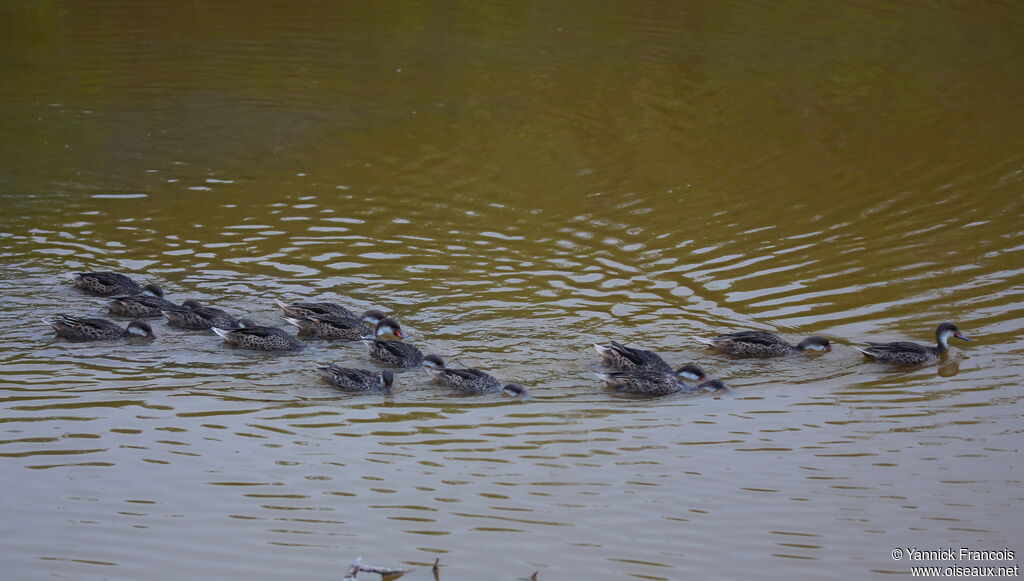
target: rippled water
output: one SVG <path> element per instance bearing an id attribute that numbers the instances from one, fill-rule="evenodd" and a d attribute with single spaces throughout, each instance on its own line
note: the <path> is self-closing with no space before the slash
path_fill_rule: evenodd
<path id="1" fill-rule="evenodd" d="M 441 579 L 539 579 L 858 578 L 909 571 L 910 562 L 892 560 L 893 547 L 1011 549 L 1021 554 L 1021 385 L 1024 374 L 1024 166 L 1021 7 L 1017 4 L 652 3 L 527 5 L 486 2 L 455 6 L 332 4 L 286 9 L 270 3 L 59 2 L 1 7 L 15 31 L 0 40 L 0 264 L 0 401 L 1 566 L 7 578 L 138 579 L 338 579 L 355 556 L 377 565 L 417 567 L 405 579 L 433 579 L 425 566 L 441 558 Z M 104 301 L 75 292 L 67 274 L 79 270 L 116 270 L 163 285 L 173 301 L 196 298 L 267 324 L 286 326 L 273 300 L 319 299 L 397 313 L 417 346 L 528 386 L 530 399 L 457 396 L 431 386 L 419 371 L 401 372 L 394 397 L 343 395 L 322 383 L 313 367 L 320 360 L 372 368 L 363 346 L 313 341 L 299 354 L 273 355 L 231 350 L 215 336 L 156 326 L 157 342 L 76 344 L 55 339 L 42 320 L 56 313 L 101 315 Z M 614 339 L 658 350 L 672 363 L 696 362 L 734 388 L 729 396 L 641 399 L 609 393 L 592 375 L 598 360 L 590 344 Z M 736 328 L 770 329 L 795 340 L 816 332 L 837 343 L 829 355 L 740 361 L 704 350 L 693 339 Z M 941 365 L 896 370 L 864 361 L 851 346 L 866 340 L 929 340 L 942 320 L 954 320 L 974 342 L 955 344 Z"/>

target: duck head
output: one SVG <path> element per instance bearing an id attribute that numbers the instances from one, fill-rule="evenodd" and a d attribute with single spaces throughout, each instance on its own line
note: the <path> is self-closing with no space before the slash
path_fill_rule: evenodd
<path id="1" fill-rule="evenodd" d="M 144 321 L 132 320 L 128 324 L 125 332 L 127 336 L 145 338 L 149 340 L 155 340 L 156 337 L 150 325 Z"/>
<path id="2" fill-rule="evenodd" d="M 528 395 L 525 387 L 519 384 L 510 383 L 506 385 L 502 388 L 502 393 L 509 396 L 514 397 L 525 397 Z"/>
<path id="3" fill-rule="evenodd" d="M 367 323 L 372 327 L 377 327 L 388 316 L 383 312 L 376 309 L 371 309 L 366 311 L 361 315 L 360 320 Z"/>
<path id="4" fill-rule="evenodd" d="M 702 369 L 698 365 L 688 364 L 682 366 L 676 371 L 676 375 L 683 379 L 694 381 L 700 381 L 704 380 L 706 376 Z"/>
<path id="5" fill-rule="evenodd" d="M 819 352 L 831 352 L 831 346 L 829 340 L 820 336 L 810 336 L 802 341 L 796 346 L 797 350 L 802 351 L 809 350 Z"/>
<path id="6" fill-rule="evenodd" d="M 381 388 L 385 391 L 391 393 L 394 382 L 395 377 L 393 372 L 389 370 L 383 370 L 380 375 L 379 379 Z"/>
<path id="7" fill-rule="evenodd" d="M 386 317 L 378 323 L 375 332 L 375 336 L 379 339 L 387 339 L 390 335 L 398 339 L 404 339 L 404 335 L 400 325 L 396 320 L 390 317 Z"/>
<path id="8" fill-rule="evenodd" d="M 141 288 L 140 294 L 144 294 L 150 296 L 160 298 L 164 298 L 164 292 L 161 287 L 155 284 L 149 283 L 151 284 L 147 284 Z"/>
<path id="9" fill-rule="evenodd" d="M 710 379 L 699 384 L 698 387 L 706 391 L 714 393 L 725 393 L 729 391 L 724 382 L 718 379 Z"/>
<path id="10" fill-rule="evenodd" d="M 444 359 L 440 355 L 434 354 L 429 354 L 424 357 L 422 364 L 423 367 L 429 370 L 443 370 L 446 366 Z"/>
<path id="11" fill-rule="evenodd" d="M 939 344 L 945 347 L 950 337 L 954 337 L 966 341 L 970 341 L 970 339 L 962 334 L 954 324 L 950 322 L 943 322 L 936 328 L 936 338 Z"/>

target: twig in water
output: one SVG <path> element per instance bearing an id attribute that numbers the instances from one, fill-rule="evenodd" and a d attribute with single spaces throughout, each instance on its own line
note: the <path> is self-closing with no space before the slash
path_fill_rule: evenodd
<path id="1" fill-rule="evenodd" d="M 395 578 L 408 572 L 408 569 L 387 568 L 363 565 L 361 556 L 352 563 L 347 571 L 345 576 L 342 581 L 357 581 L 356 575 L 360 572 L 375 573 L 380 575 L 384 578 Z"/>

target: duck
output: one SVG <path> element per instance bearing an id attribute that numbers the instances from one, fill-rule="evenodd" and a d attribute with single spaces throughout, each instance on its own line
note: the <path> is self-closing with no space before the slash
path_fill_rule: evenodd
<path id="1" fill-rule="evenodd" d="M 775 334 L 763 331 L 739 331 L 718 336 L 712 339 L 696 338 L 698 342 L 708 345 L 727 354 L 744 357 L 777 357 L 805 351 L 826 352 L 832 351 L 829 340 L 820 336 L 810 336 L 794 346 Z"/>
<path id="2" fill-rule="evenodd" d="M 447 367 L 442 356 L 435 354 L 428 354 L 423 359 L 422 365 L 424 369 L 434 382 L 463 392 L 474 393 L 484 393 L 501 391 L 507 395 L 518 397 L 526 396 L 526 389 L 521 385 L 512 383 L 504 385 L 495 377 L 479 369 L 467 368 L 456 369 Z"/>
<path id="3" fill-rule="evenodd" d="M 238 328 L 228 328 L 210 327 L 213 332 L 224 339 L 230 345 L 244 349 L 263 351 L 295 351 L 304 347 L 303 343 L 283 330 L 275 327 L 257 325 L 247 319 L 242 319 Z"/>
<path id="4" fill-rule="evenodd" d="M 168 326 L 189 330 L 204 330 L 216 327 L 223 329 L 234 329 L 241 326 L 240 321 L 223 310 L 202 305 L 199 301 L 191 299 L 183 302 L 181 306 L 168 309 L 161 310 L 162 315 L 166 318 Z"/>
<path id="5" fill-rule="evenodd" d="M 867 342 L 867 348 L 854 347 L 867 357 L 879 362 L 901 365 L 913 365 L 932 362 L 948 351 L 948 341 L 951 336 L 966 341 L 971 340 L 960 332 L 954 323 L 944 322 L 937 326 L 935 333 L 936 339 L 935 346 L 900 341 L 887 343 Z"/>
<path id="6" fill-rule="evenodd" d="M 672 373 L 672 367 L 655 353 L 651 351 L 628 347 L 612 340 L 608 345 L 594 344 L 594 348 L 602 358 L 605 366 L 615 371 L 648 371 L 664 373 Z"/>
<path id="7" fill-rule="evenodd" d="M 373 333 L 376 327 L 388 315 L 378 310 L 373 309 L 365 311 L 359 318 L 338 317 L 333 315 L 321 315 L 311 313 L 302 318 L 285 317 L 286 321 L 298 328 L 301 334 L 320 338 L 353 341 L 359 340 Z"/>
<path id="8" fill-rule="evenodd" d="M 653 371 L 624 371 L 594 374 L 605 383 L 620 392 L 647 395 L 664 395 L 681 392 L 688 393 L 694 393 L 701 390 L 712 391 L 723 389 L 725 384 L 718 380 L 707 380 L 704 372 L 698 365 L 688 364 L 680 367 L 677 371 L 668 373 Z M 686 380 L 703 383 L 691 385 Z"/>
<path id="9" fill-rule="evenodd" d="M 332 316 L 349 319 L 360 319 L 357 315 L 349 309 L 336 303 L 322 302 L 299 302 L 289 304 L 275 298 L 275 302 L 280 306 L 283 311 L 285 316 L 297 319 L 307 318 L 310 314 L 326 316 Z"/>
<path id="10" fill-rule="evenodd" d="M 136 295 L 142 292 L 143 287 L 126 275 L 112 272 L 72 272 L 74 286 L 89 294 L 100 296 L 129 295 Z"/>
<path id="11" fill-rule="evenodd" d="M 392 393 L 395 376 L 391 370 L 374 371 L 352 368 L 344 368 L 334 364 L 316 366 L 324 380 L 331 385 L 339 388 L 344 391 L 355 392 L 383 392 L 388 394 Z"/>
<path id="12" fill-rule="evenodd" d="M 152 318 L 160 318 L 164 310 L 175 309 L 179 306 L 163 298 L 165 293 L 160 286 L 153 284 L 143 286 L 140 293 L 135 295 L 115 296 L 107 305 L 109 311 L 112 315 L 129 317 L 137 319 Z"/>
<path id="13" fill-rule="evenodd" d="M 125 329 L 111 321 L 100 318 L 86 318 L 60 314 L 53 319 L 44 321 L 53 328 L 58 336 L 67 339 L 78 341 L 111 340 L 125 338 L 144 338 L 153 341 L 156 337 L 150 325 L 143 321 L 131 320 Z"/>
<path id="14" fill-rule="evenodd" d="M 386 317 L 379 322 L 373 336 L 362 337 L 363 342 L 369 346 L 371 358 L 396 367 L 410 368 L 420 366 L 423 361 L 423 354 L 419 349 L 412 345 L 403 341 L 404 334 L 399 323 L 391 317 Z M 397 340 L 387 338 L 394 336 Z"/>

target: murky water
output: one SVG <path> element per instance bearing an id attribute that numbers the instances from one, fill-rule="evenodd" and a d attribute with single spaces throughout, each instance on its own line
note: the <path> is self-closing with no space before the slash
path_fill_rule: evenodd
<path id="1" fill-rule="evenodd" d="M 564 3 L 548 6 L 497 2 L 391 7 L 355 4 L 56 2 L 0 5 L 9 29 L 0 39 L 0 326 L 1 568 L 9 579 L 338 579 L 357 555 L 374 564 L 418 567 L 442 559 L 442 579 L 539 579 L 860 578 L 910 571 L 911 562 L 891 558 L 893 547 L 1023 549 L 1020 440 L 1024 341 L 1024 78 L 1019 73 L 1024 11 L 1018 3 Z M 428 384 L 419 371 L 400 373 L 395 396 L 346 396 L 323 384 L 312 366 L 322 360 L 372 368 L 362 345 L 317 342 L 293 356 L 257 354 L 225 348 L 216 336 L 157 327 L 158 342 L 78 344 L 55 340 L 42 319 L 57 313 L 101 315 L 104 301 L 73 291 L 66 273 L 81 270 L 118 270 L 165 286 L 172 300 L 199 299 L 268 324 L 286 326 L 272 300 L 325 299 L 397 313 L 420 347 L 528 386 L 529 400 L 451 395 Z M 590 345 L 613 338 L 656 349 L 672 363 L 696 362 L 734 388 L 730 396 L 635 399 L 608 392 L 591 374 L 598 360 Z M 738 328 L 772 329 L 794 339 L 818 332 L 837 342 L 832 354 L 765 361 L 738 360 L 703 350 L 692 338 Z M 851 346 L 865 340 L 928 340 L 942 320 L 955 321 L 974 342 L 956 343 L 942 364 L 897 371 L 864 361 Z M 405 578 L 432 579 L 422 567 Z"/>

